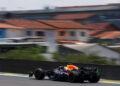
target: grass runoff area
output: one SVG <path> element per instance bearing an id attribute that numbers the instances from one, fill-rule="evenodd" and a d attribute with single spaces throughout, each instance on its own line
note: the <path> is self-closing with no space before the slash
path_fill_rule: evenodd
<path id="1" fill-rule="evenodd" d="M 23 48 L 19 47 L 13 50 L 8 51 L 8 52 L 3 54 L 3 57 L 9 59 L 18 59 L 29 60 L 44 61 L 49 61 L 47 58 L 42 55 L 42 53 L 45 53 L 46 52 L 46 48 L 44 47 L 29 47 Z M 111 65 L 115 65 L 115 63 L 111 61 L 106 60 L 104 57 L 101 57 L 97 56 L 94 54 L 87 55 L 83 54 L 70 54 L 63 57 L 64 56 L 61 56 L 59 52 L 56 52 L 52 53 L 52 59 L 53 57 L 54 61 L 61 62 L 69 62 L 78 63 L 93 64 L 100 64 Z"/>

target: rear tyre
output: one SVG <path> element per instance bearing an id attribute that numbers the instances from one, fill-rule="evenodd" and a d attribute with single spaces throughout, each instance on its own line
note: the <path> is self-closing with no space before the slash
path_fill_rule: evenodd
<path id="1" fill-rule="evenodd" d="M 35 79 L 40 80 L 44 79 L 45 75 L 44 71 L 40 68 L 37 68 L 34 73 L 35 77 Z"/>
<path id="2" fill-rule="evenodd" d="M 79 73 L 76 71 L 71 71 L 68 78 L 69 80 L 69 82 L 74 83 L 74 82 L 78 82 L 79 77 Z"/>
<path id="3" fill-rule="evenodd" d="M 94 74 L 94 73 L 90 75 L 89 82 L 93 83 L 97 83 L 100 79 L 100 75 L 96 74 Z"/>

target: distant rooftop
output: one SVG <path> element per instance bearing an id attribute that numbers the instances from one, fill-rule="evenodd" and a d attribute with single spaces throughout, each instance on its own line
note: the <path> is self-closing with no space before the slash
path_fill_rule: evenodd
<path id="1" fill-rule="evenodd" d="M 94 36 L 95 38 L 108 39 L 114 39 L 118 37 L 119 39 L 120 35 L 120 31 L 106 31 L 108 32 L 104 32 L 98 35 Z"/>
<path id="2" fill-rule="evenodd" d="M 2 12 L 1 10 L 0 14 L 2 15 L 2 14 L 6 13 L 10 12 L 8 13 L 19 14 L 35 14 L 39 13 L 37 14 L 44 13 L 61 13 L 76 12 L 87 12 L 102 11 L 109 11 L 114 10 L 112 11 L 119 10 L 120 10 L 120 4 L 109 4 L 107 5 L 98 5 L 84 6 L 79 6 L 65 7 L 58 7 L 55 9 L 50 9 L 36 10 L 28 10 L 18 11 L 20 10 L 16 11 L 4 11 Z M 64 8 L 71 8 L 69 9 L 62 9 Z"/>
<path id="3" fill-rule="evenodd" d="M 63 44 L 64 47 L 68 47 L 75 50 L 83 52 L 89 48 L 96 46 L 98 44 L 92 43 L 80 43 L 78 44 L 71 44 L 73 45 L 69 44 Z"/>
<path id="4" fill-rule="evenodd" d="M 65 29 L 91 29 L 88 27 L 73 21 L 67 20 L 37 20 L 41 23 L 46 24 L 50 26 L 52 26 L 56 28 Z"/>
<path id="5" fill-rule="evenodd" d="M 82 8 L 95 7 L 105 7 L 116 6 L 120 6 L 120 3 L 115 3 L 113 4 L 112 2 L 111 4 L 99 5 L 94 5 L 82 6 L 70 6 L 62 7 L 58 7 L 55 9 L 59 9 L 70 8 Z"/>
<path id="6" fill-rule="evenodd" d="M 74 14 L 61 14 L 54 17 L 54 19 L 85 19 L 91 17 L 95 15 L 94 13 L 84 13 L 80 14 L 82 13 L 76 13 L 78 14 L 72 13 Z"/>
<path id="7" fill-rule="evenodd" d="M 109 26 L 114 26 L 116 30 L 117 29 L 118 29 L 115 25 L 110 22 L 102 22 L 100 23 L 90 23 L 86 26 L 90 27 L 95 30 L 103 31 L 108 29 L 108 27 Z M 110 30 L 115 30 L 113 29 L 109 29 Z"/>
<path id="8" fill-rule="evenodd" d="M 2 21 L 5 23 L 6 23 L 14 25 L 19 27 L 23 27 L 29 29 L 33 28 L 32 29 L 34 28 L 35 29 L 56 29 L 52 27 L 41 23 L 36 21 L 29 20 L 23 19 L 7 19 Z"/>
<path id="9" fill-rule="evenodd" d="M 13 25 L 8 24 L 0 23 L 0 30 L 1 28 L 14 29 L 24 29 L 24 27 L 20 27 Z"/>

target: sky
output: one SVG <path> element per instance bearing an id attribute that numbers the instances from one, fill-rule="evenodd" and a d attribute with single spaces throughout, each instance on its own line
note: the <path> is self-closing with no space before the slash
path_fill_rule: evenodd
<path id="1" fill-rule="evenodd" d="M 52 7 L 50 8 L 61 6 L 74 6 L 89 5 L 99 5 L 111 3 L 120 3 L 120 0 L 0 0 L 0 11 L 3 10 L 35 10 L 42 9 L 47 6 Z"/>

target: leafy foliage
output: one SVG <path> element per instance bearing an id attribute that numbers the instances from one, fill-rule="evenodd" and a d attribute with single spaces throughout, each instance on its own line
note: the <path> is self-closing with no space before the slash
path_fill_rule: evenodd
<path id="1" fill-rule="evenodd" d="M 53 55 L 53 59 L 57 60 L 55 61 L 60 61 L 60 62 L 64 60 L 64 59 L 58 52 L 54 52 Z"/>
<path id="2" fill-rule="evenodd" d="M 86 55 L 82 54 L 70 54 L 64 57 L 64 58 L 60 56 L 61 55 L 57 52 L 56 52 L 54 53 L 53 54 L 53 59 L 57 60 L 55 61 L 65 62 L 69 62 L 80 63 L 93 64 L 102 64 L 113 65 L 116 63 L 109 61 L 107 61 L 104 57 L 100 57 L 93 54 Z"/>
<path id="3" fill-rule="evenodd" d="M 14 50 L 8 51 L 10 52 L 5 53 L 4 58 L 15 59 L 21 59 L 34 60 L 47 61 L 49 60 L 47 59 L 42 55 L 39 53 L 46 52 L 44 51 L 46 50 L 41 47 L 34 47 L 22 48 L 20 47 Z"/>

